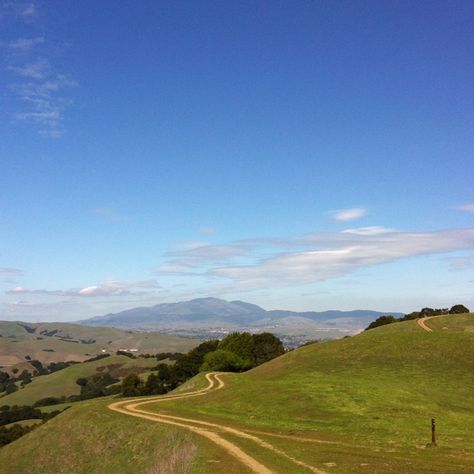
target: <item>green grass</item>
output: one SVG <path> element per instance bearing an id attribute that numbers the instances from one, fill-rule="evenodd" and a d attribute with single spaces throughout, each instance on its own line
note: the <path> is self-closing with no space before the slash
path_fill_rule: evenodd
<path id="1" fill-rule="evenodd" d="M 100 353 L 104 350 L 113 353 L 120 349 L 138 349 L 137 354 L 146 353 L 173 352 L 186 352 L 197 345 L 199 341 L 154 332 L 144 333 L 135 333 L 113 328 L 91 327 L 66 323 L 25 323 L 0 321 L 0 366 L 8 367 L 25 361 L 25 355 L 46 363 L 71 360 L 82 361 Z M 34 334 L 28 332 L 24 326 L 35 330 Z M 57 331 L 53 335 L 50 331 Z M 93 340 L 96 342 L 86 343 Z M 49 336 L 44 333 L 49 332 Z"/>
<path id="2" fill-rule="evenodd" d="M 221 474 L 224 465 L 226 474 L 249 474 L 247 470 L 243 468 L 206 440 L 185 430 L 171 428 L 144 420 L 126 416 L 107 409 L 107 405 L 113 401 L 109 398 L 79 402 L 69 409 L 16 441 L 0 449 L 0 474 L 107 474 L 166 473 Z"/>
<path id="3" fill-rule="evenodd" d="M 111 370 L 118 375 L 122 372 L 132 368 L 139 371 L 146 371 L 157 365 L 156 359 L 152 358 L 147 359 L 141 358 L 134 359 L 121 355 L 115 355 L 100 360 L 76 364 L 59 371 L 46 375 L 33 378 L 32 382 L 16 392 L 0 397 L 0 405 L 31 405 L 38 400 L 48 397 L 58 397 L 76 395 L 80 393 L 80 387 L 76 384 L 76 380 L 81 377 L 85 377 L 99 373 L 103 370 Z"/>
<path id="4" fill-rule="evenodd" d="M 473 327 L 474 315 L 458 315 L 435 319 L 427 322 L 435 330 L 429 333 L 418 327 L 414 320 L 378 328 L 351 338 L 311 345 L 296 350 L 244 374 L 230 374 L 225 376 L 226 388 L 203 397 L 166 403 L 166 410 L 190 416 L 198 416 L 252 428 L 315 435 L 331 440 L 385 451 L 388 446 L 420 463 L 418 470 L 426 460 L 433 472 L 445 472 L 447 457 L 466 459 L 474 473 L 474 458 L 467 456 L 474 451 L 472 396 L 474 389 L 474 332 L 465 329 Z M 433 450 L 420 449 L 430 440 L 430 419 L 437 418 L 440 448 Z M 354 448 L 347 448 L 347 454 L 353 452 Z M 396 458 L 395 454 L 388 454 L 389 458 Z"/>
<path id="5" fill-rule="evenodd" d="M 17 424 L 21 426 L 33 426 L 39 424 L 40 424 L 44 421 L 40 419 L 29 419 L 27 420 L 23 420 L 17 421 L 3 426 L 10 429 L 13 425 Z"/>

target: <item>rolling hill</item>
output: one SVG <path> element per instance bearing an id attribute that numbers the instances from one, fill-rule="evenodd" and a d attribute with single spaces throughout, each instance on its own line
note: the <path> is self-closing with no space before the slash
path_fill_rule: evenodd
<path id="1" fill-rule="evenodd" d="M 279 336 L 289 345 L 295 346 L 299 343 L 318 338 L 325 339 L 342 337 L 348 334 L 353 334 L 366 327 L 369 322 L 386 313 L 367 310 L 310 312 L 298 312 L 282 310 L 266 310 L 256 305 L 240 301 L 227 301 L 216 298 L 200 298 L 188 301 L 161 304 L 150 307 L 139 307 L 117 313 L 92 318 L 79 322 L 92 326 L 107 326 L 128 329 L 156 330 L 177 335 L 209 337 L 221 336 L 231 331 L 247 331 L 254 332 L 269 331 Z M 395 317 L 402 313 L 392 312 Z"/>
<path id="2" fill-rule="evenodd" d="M 113 353 L 122 349 L 128 350 L 136 349 L 137 354 L 144 353 L 173 352 L 186 352 L 198 343 L 193 340 L 155 332 L 140 333 L 111 328 L 90 327 L 83 325 L 63 323 L 31 323 L 0 321 L 0 366 L 6 367 L 25 362 L 25 358 L 36 359 L 44 363 L 66 361 L 82 361 L 104 352 Z"/>
<path id="3" fill-rule="evenodd" d="M 123 377 L 132 371 L 137 372 L 146 371 L 158 364 L 156 358 L 139 358 L 135 359 L 122 355 L 114 355 L 103 359 L 75 364 L 59 371 L 44 375 L 38 376 L 33 378 L 32 382 L 17 391 L 7 395 L 0 396 L 0 405 L 32 405 L 37 401 L 49 397 L 68 397 L 72 395 L 78 395 L 80 392 L 80 387 L 75 383 L 78 378 L 84 378 L 96 374 L 108 372 L 115 377 Z"/>
<path id="4" fill-rule="evenodd" d="M 180 417 L 180 423 L 205 428 L 237 446 L 272 472 L 363 473 L 474 473 L 474 447 L 472 397 L 474 390 L 474 314 L 445 316 L 427 321 L 433 332 L 426 332 L 412 320 L 377 328 L 346 339 L 312 344 L 297 349 L 243 374 L 223 374 L 224 387 L 201 396 L 148 404 L 142 408 L 153 418 L 144 420 L 110 411 L 106 406 L 112 401 L 100 400 L 80 403 L 29 434 L 0 450 L 0 466 L 15 465 L 18 473 L 28 473 L 28 460 L 40 459 L 35 472 L 70 472 L 71 466 L 76 473 L 121 472 L 153 472 L 156 449 L 160 439 L 166 444 L 171 432 L 181 439 L 187 435 L 194 448 L 191 473 L 252 472 L 249 468 L 226 458 L 230 453 L 193 432 L 154 422 L 153 413 Z M 179 389 L 179 393 L 203 387 L 206 382 L 202 373 Z M 438 447 L 429 447 L 431 418 L 436 418 L 438 425 Z M 68 466 L 61 466 L 59 462 L 66 424 L 68 432 L 67 440 Z M 232 434 L 232 429 L 242 432 L 248 437 Z M 268 445 L 255 444 L 255 436 Z M 114 456 L 120 457 L 122 464 L 118 465 Z"/>

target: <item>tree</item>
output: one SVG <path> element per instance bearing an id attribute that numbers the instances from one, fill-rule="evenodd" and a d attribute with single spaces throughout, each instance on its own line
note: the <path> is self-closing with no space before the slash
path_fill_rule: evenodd
<path id="1" fill-rule="evenodd" d="M 365 330 L 369 330 L 377 327 L 393 323 L 398 321 L 394 316 L 390 315 L 384 315 L 382 316 L 381 316 L 371 323 L 369 325 Z"/>
<path id="2" fill-rule="evenodd" d="M 143 387 L 143 383 L 139 376 L 135 374 L 130 374 L 125 377 L 122 383 L 122 395 L 126 397 L 132 396 L 136 396 L 141 394 Z"/>
<path id="3" fill-rule="evenodd" d="M 448 308 L 437 308 L 435 309 L 427 307 L 423 308 L 420 312 L 420 317 L 429 317 L 441 315 L 446 314 L 448 314 Z"/>
<path id="4" fill-rule="evenodd" d="M 259 334 L 255 334 L 252 336 L 254 341 L 253 352 L 253 360 L 255 367 L 263 363 L 273 359 L 285 353 L 285 350 L 282 342 L 279 338 L 272 334 L 267 332 Z"/>
<path id="5" fill-rule="evenodd" d="M 249 362 L 243 359 L 233 352 L 223 349 L 218 349 L 207 354 L 204 358 L 204 362 L 201 368 L 202 371 L 222 371 L 239 372 L 249 368 Z"/>
<path id="6" fill-rule="evenodd" d="M 175 366 L 175 373 L 178 379 L 184 381 L 198 373 L 204 361 L 204 356 L 208 353 L 216 350 L 220 341 L 215 340 L 211 340 L 202 343 L 177 360 Z"/>
<path id="7" fill-rule="evenodd" d="M 241 333 L 237 332 L 233 332 L 224 338 L 219 344 L 218 348 L 224 350 L 229 351 L 237 355 L 241 358 L 247 361 L 249 366 L 254 366 L 254 357 L 253 357 L 255 342 L 254 337 L 250 333 L 246 332 Z"/>
<path id="8" fill-rule="evenodd" d="M 146 395 L 151 395 L 162 394 L 166 393 L 166 390 L 162 381 L 159 375 L 154 374 L 150 374 L 148 377 L 147 381 L 144 388 L 144 391 Z"/>
<path id="9" fill-rule="evenodd" d="M 419 311 L 415 311 L 405 315 L 404 317 L 400 319 L 400 321 L 404 321 L 417 319 L 420 318 L 420 313 Z"/>
<path id="10" fill-rule="evenodd" d="M 461 304 L 456 304 L 458 305 L 454 305 L 449 311 L 449 314 L 461 314 L 468 313 L 470 312 L 468 308 Z"/>

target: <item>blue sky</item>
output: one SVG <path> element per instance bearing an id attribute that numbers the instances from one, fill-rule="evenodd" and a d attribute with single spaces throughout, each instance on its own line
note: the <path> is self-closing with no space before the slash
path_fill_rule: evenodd
<path id="1" fill-rule="evenodd" d="M 163 1 L 0 1 L 0 165 L 0 319 L 72 320 L 137 306 L 207 296 L 246 300 L 269 308 L 308 310 L 371 308 L 387 311 L 411 311 L 423 306 L 449 306 L 459 302 L 474 307 L 474 132 L 474 7 L 472 2 L 280 1 L 199 2 Z"/>

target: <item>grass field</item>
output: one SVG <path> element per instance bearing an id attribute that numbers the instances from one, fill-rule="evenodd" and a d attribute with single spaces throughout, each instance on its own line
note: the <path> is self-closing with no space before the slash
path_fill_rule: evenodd
<path id="1" fill-rule="evenodd" d="M 112 370 L 112 374 L 119 375 L 133 369 L 139 372 L 144 372 L 157 365 L 157 362 L 155 358 L 146 359 L 142 358 L 132 359 L 126 356 L 120 355 L 115 355 L 100 360 L 76 364 L 70 366 L 62 370 L 45 375 L 33 378 L 32 382 L 16 392 L 0 397 L 0 405 L 31 405 L 38 400 L 48 397 L 57 397 L 75 395 L 79 394 L 81 388 L 76 384 L 76 380 L 81 377 L 85 377 L 99 373 L 104 370 Z"/>
<path id="2" fill-rule="evenodd" d="M 244 374 L 229 374 L 225 376 L 227 387 L 201 398 L 170 402 L 156 409 L 183 415 L 217 420 L 249 428 L 313 436 L 350 445 L 345 449 L 338 443 L 331 458 L 337 465 L 330 469 L 335 472 L 349 472 L 347 464 L 355 465 L 354 456 L 360 457 L 361 450 L 355 446 L 364 447 L 366 460 L 373 466 L 389 460 L 389 466 L 377 467 L 381 472 L 424 472 L 474 472 L 474 411 L 471 406 L 474 389 L 474 314 L 434 318 L 427 323 L 435 330 L 431 334 L 418 327 L 415 321 L 399 323 L 371 330 L 351 338 L 303 347 Z M 424 449 L 430 440 L 430 421 L 433 416 L 437 420 L 439 448 Z M 397 458 L 407 458 L 412 465 L 401 465 Z M 303 458 L 310 459 L 311 455 L 302 453 Z M 295 450 L 302 449 L 296 442 Z"/>
<path id="3" fill-rule="evenodd" d="M 427 321 L 433 332 L 423 331 L 414 320 L 385 326 L 346 339 L 314 344 L 301 348 L 243 374 L 226 374 L 222 376 L 227 386 L 204 396 L 146 406 L 148 410 L 223 424 L 249 432 L 260 432 L 259 436 L 290 455 L 327 473 L 341 473 L 438 474 L 474 472 L 474 411 L 471 406 L 474 389 L 474 314 L 443 317 Z M 172 431 L 184 437 L 186 433 L 155 423 L 107 411 L 104 400 L 78 403 L 56 418 L 0 451 L 0 466 L 18 459 L 25 464 L 16 472 L 66 472 L 57 470 L 62 424 L 69 424 L 68 452 L 78 472 L 123 472 L 131 472 L 130 459 L 137 459 L 136 472 L 152 472 L 154 447 Z M 246 472 L 235 460 L 225 460 L 225 454 L 205 440 L 189 433 L 196 450 L 190 473 L 232 472 L 237 467 Z M 231 434 L 223 435 L 276 473 L 305 473 L 307 469 L 293 465 L 286 459 Z M 90 436 L 110 441 L 110 452 L 106 441 L 102 441 L 100 454 L 93 450 L 89 458 L 104 459 L 104 471 L 93 470 L 84 459 Z M 438 429 L 438 447 L 425 447 L 430 440 L 430 419 L 436 417 Z M 201 374 L 179 389 L 195 390 L 206 385 Z M 39 455 L 41 470 L 28 471 L 27 460 Z M 120 451 L 114 430 L 118 430 L 118 438 L 123 440 Z M 207 462 L 217 455 L 220 463 Z M 119 466 L 113 456 L 124 462 Z"/>
<path id="4" fill-rule="evenodd" d="M 137 333 L 111 328 L 90 327 L 75 324 L 59 323 L 27 323 L 0 321 L 0 365 L 5 367 L 24 362 L 26 356 L 44 362 L 55 362 L 72 360 L 77 361 L 82 361 L 99 354 L 104 350 L 113 353 L 121 349 L 137 349 L 137 353 L 186 352 L 197 345 L 199 341 L 154 332 L 146 333 Z"/>
<path id="5" fill-rule="evenodd" d="M 0 474 L 129 474 L 145 473 L 150 474 L 173 473 L 220 474 L 225 470 L 226 474 L 247 474 L 251 472 L 234 463 L 232 458 L 207 441 L 185 430 L 170 428 L 120 415 L 107 409 L 110 399 L 99 399 L 77 403 L 60 415 L 11 444 L 0 449 Z"/>

